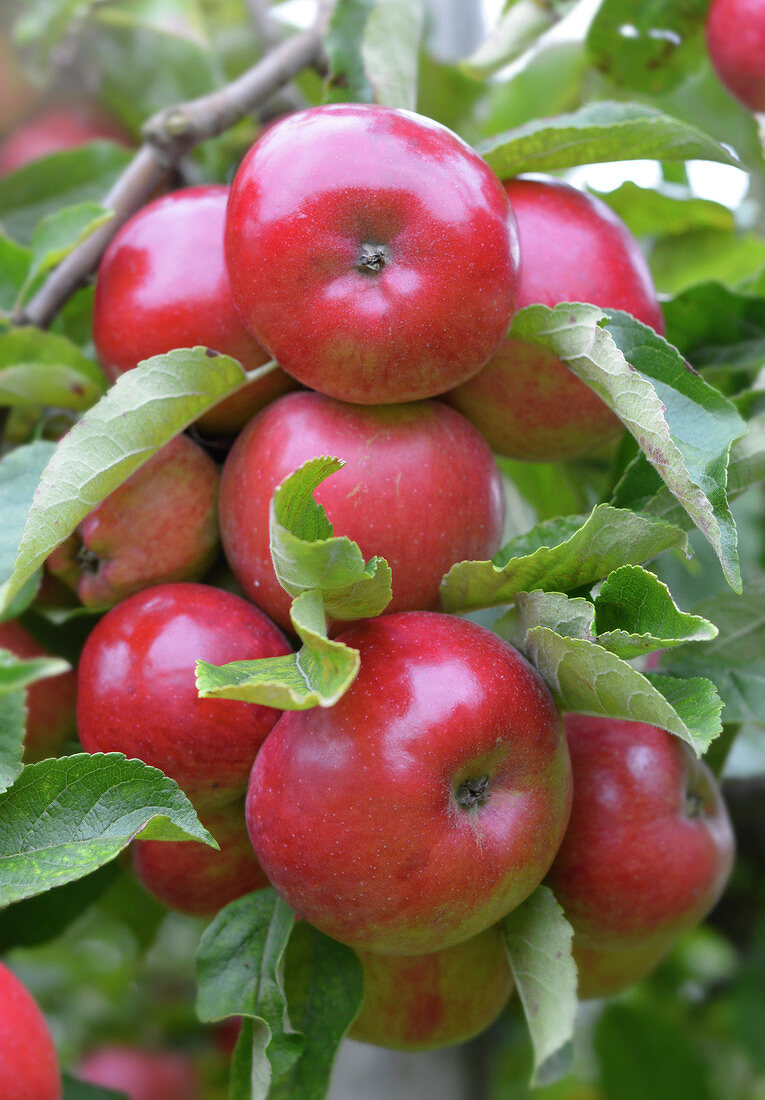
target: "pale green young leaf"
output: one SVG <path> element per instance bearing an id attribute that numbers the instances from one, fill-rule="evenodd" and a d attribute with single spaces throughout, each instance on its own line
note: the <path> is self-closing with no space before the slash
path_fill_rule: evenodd
<path id="1" fill-rule="evenodd" d="M 13 241 L 0 230 L 0 310 L 11 313 L 18 298 L 19 293 L 24 285 L 32 260 L 31 250 Z"/>
<path id="2" fill-rule="evenodd" d="M 628 181 L 611 191 L 603 192 L 591 189 L 593 194 L 618 214 L 636 236 L 676 235 L 700 228 L 711 228 L 732 231 L 735 225 L 734 214 L 730 208 L 712 200 L 694 197 L 686 193 L 676 193 L 640 186 L 632 181 Z M 668 329 L 667 336 L 672 344 L 679 346 Z"/>
<path id="3" fill-rule="evenodd" d="M 56 657 L 46 657 L 22 659 L 6 649 L 0 647 L 0 699 L 43 679 L 59 675 L 70 670 L 71 666 L 67 661 Z"/>
<path id="4" fill-rule="evenodd" d="M 20 292 L 16 305 L 20 307 L 32 282 L 39 276 L 55 266 L 78 244 L 115 215 L 112 211 L 93 201 L 87 201 L 74 206 L 69 206 L 46 215 L 34 229 L 31 239 L 32 262 L 25 283 Z"/>
<path id="5" fill-rule="evenodd" d="M 15 781 L 21 772 L 27 714 L 26 691 L 22 689 L 0 697 L 0 794 L 8 789 Z"/>
<path id="6" fill-rule="evenodd" d="M 390 107 L 414 110 L 416 106 L 419 51 L 425 22 L 425 0 L 378 0 L 366 22 L 362 42 L 362 54 L 364 69 L 373 91 L 375 102 Z"/>
<path id="7" fill-rule="evenodd" d="M 517 0 L 512 4 L 507 6 L 496 25 L 473 53 L 459 63 L 461 70 L 475 79 L 485 79 L 508 64 L 532 46 L 538 38 L 553 26 L 557 20 L 555 12 L 536 0 Z"/>
<path id="8" fill-rule="evenodd" d="M 686 536 L 679 528 L 608 505 L 598 505 L 588 517 L 561 517 L 543 522 L 529 532 L 513 540 L 497 554 L 493 562 L 461 562 L 452 567 L 441 582 L 441 607 L 448 612 L 463 612 L 510 602 L 517 593 L 531 590 L 566 591 L 593 584 L 623 563 L 638 564 L 648 560 L 669 547 L 685 548 Z"/>
<path id="9" fill-rule="evenodd" d="M 644 104 L 601 101 L 588 104 L 571 113 L 529 122 L 484 141 L 478 147 L 478 151 L 502 179 L 527 172 L 538 172 L 614 160 L 655 159 L 666 161 L 702 159 L 738 166 L 739 162 L 731 151 L 698 128 Z"/>
<path id="10" fill-rule="evenodd" d="M 99 402 L 63 438 L 44 471 L 26 521 L 13 572 L 0 594 L 0 605 L 7 606 L 24 583 L 88 513 L 168 441 L 228 394 L 271 369 L 270 363 L 246 375 L 238 361 L 201 347 L 192 349 L 178 349 L 146 361 L 120 377 Z"/>
<path id="11" fill-rule="evenodd" d="M 14 328 L 0 335 L 0 405 L 12 406 L 33 404 L 48 405 L 77 410 L 86 410 L 97 402 L 107 388 L 107 382 L 100 368 L 65 337 L 32 327 Z"/>
<path id="12" fill-rule="evenodd" d="M 303 643 L 298 653 L 278 657 L 232 662 L 220 667 L 198 660 L 196 683 L 201 698 L 225 698 L 268 705 L 286 710 L 302 710 L 316 706 L 331 707 L 344 694 L 358 674 L 360 663 L 359 652 L 328 638 L 324 605 L 321 594 L 313 589 L 302 594 L 293 602 L 290 613 L 293 627 Z"/>
<path id="13" fill-rule="evenodd" d="M 13 449 L 0 460 L 0 550 L 0 589 L 10 576 L 17 558 L 18 547 L 35 492 L 43 471 L 55 449 L 55 444 L 47 441 L 39 441 Z M 33 573 L 0 613 L 0 620 L 17 617 L 35 597 L 41 573 Z"/>
<path id="14" fill-rule="evenodd" d="M 548 1084 L 566 1074 L 571 1064 L 573 1035 L 577 1009 L 577 973 L 572 954 L 573 931 L 551 890 L 545 886 L 539 886 L 536 891 L 501 922 L 507 952 L 516 988 L 523 1007 L 534 1051 L 533 1087 Z"/>
<path id="15" fill-rule="evenodd" d="M 0 907 L 81 878 L 113 859 L 136 837 L 159 840 L 195 839 L 217 848 L 215 841 L 201 825 L 189 800 L 174 781 L 138 759 L 127 760 L 121 753 L 80 754 L 26 766 L 12 787 L 0 796 Z"/>

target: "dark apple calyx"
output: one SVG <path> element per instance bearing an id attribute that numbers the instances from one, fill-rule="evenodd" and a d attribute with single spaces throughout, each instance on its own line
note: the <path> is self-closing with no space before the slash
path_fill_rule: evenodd
<path id="1" fill-rule="evenodd" d="M 470 811 L 484 804 L 488 798 L 490 778 L 487 774 L 464 780 L 457 788 L 455 796 L 457 804 L 462 810 Z"/>
<path id="2" fill-rule="evenodd" d="M 362 242 L 355 268 L 362 274 L 373 275 L 379 274 L 391 260 L 391 252 L 388 246 L 378 243 Z"/>
<path id="3" fill-rule="evenodd" d="M 75 555 L 75 560 L 77 564 L 85 573 L 96 574 L 100 568 L 101 560 L 98 555 L 83 543 L 78 549 Z"/>

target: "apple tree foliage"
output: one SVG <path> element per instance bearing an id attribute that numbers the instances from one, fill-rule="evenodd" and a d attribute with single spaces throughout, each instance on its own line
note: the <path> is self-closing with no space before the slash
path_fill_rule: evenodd
<path id="1" fill-rule="evenodd" d="M 325 38 L 326 67 L 299 73 L 287 104 L 360 100 L 417 110 L 450 126 L 472 143 L 500 177 L 623 161 L 625 183 L 598 193 L 642 239 L 661 298 L 668 332 L 663 339 L 629 316 L 584 303 L 527 307 L 512 320 L 511 334 L 556 354 L 611 407 L 627 429 L 619 447 L 559 466 L 500 460 L 510 507 L 506 543 L 492 561 L 457 563 L 441 581 L 442 610 L 474 616 L 520 648 L 544 676 L 562 709 L 654 722 L 678 735 L 722 773 L 744 832 L 732 895 L 748 918 L 734 922 L 728 913 L 682 940 L 659 972 L 620 1002 L 577 1011 L 570 927 L 550 891 L 543 886 L 502 924 L 518 993 L 514 1007 L 483 1041 L 486 1100 L 527 1096 L 530 1077 L 543 1097 L 655 1097 L 748 1098 L 765 1090 L 762 1043 L 765 926 L 760 919 L 762 847 L 746 838 L 764 819 L 748 797 L 765 783 L 765 169 L 757 122 L 719 84 L 706 57 L 703 34 L 706 0 L 505 1 L 495 25 L 472 54 L 454 63 L 433 56 L 428 22 L 449 9 L 415 0 L 336 0 Z M 91 343 L 92 286 L 79 287 L 46 330 L 13 323 L 52 269 L 112 216 L 103 200 L 132 157 L 128 149 L 100 141 L 26 166 L 0 180 L 0 619 L 18 618 L 59 658 L 23 661 L 0 649 L 0 942 L 59 1023 L 65 1064 L 100 1030 L 139 1034 L 147 1013 L 194 1030 L 189 1007 L 196 987 L 199 1021 L 244 1020 L 232 1064 L 229 1097 L 318 1100 L 327 1094 L 334 1055 L 362 1001 L 361 973 L 353 952 L 300 922 L 270 889 L 227 905 L 208 926 L 167 913 L 139 890 L 114 860 L 135 837 L 215 843 L 176 784 L 154 768 L 118 755 L 70 754 L 22 767 L 26 685 L 74 663 L 97 614 L 38 603 L 42 563 L 93 507 L 200 414 L 274 364 L 247 375 L 236 361 L 203 348 L 179 349 L 147 361 L 108 389 Z M 129 132 L 160 108 L 220 89 L 265 52 L 245 0 L 115 0 L 107 3 L 29 0 L 2 15 L 38 83 L 70 54 L 85 68 L 88 86 Z M 308 462 L 279 488 L 271 505 L 271 544 L 277 575 L 294 600 L 290 618 L 302 647 L 290 657 L 197 668 L 199 694 L 298 709 L 333 706 L 358 673 L 359 654 L 330 638 L 329 622 L 381 614 L 390 600 L 390 569 L 381 557 L 365 562 L 356 544 L 337 535 L 312 492 L 343 463 L 342 454 Z M 256 131 L 248 117 L 194 150 L 182 164 L 185 183 L 226 180 Z M 736 208 L 696 193 L 687 163 L 721 164 L 747 173 L 747 198 Z M 133 990 L 170 977 L 187 992 L 183 1010 Z M 630 180 L 630 161 L 657 164 L 657 182 L 649 187 Z M 67 1078 L 65 1100 L 109 1095 Z M 278 39 L 296 32 L 275 2 L 271 27 Z"/>

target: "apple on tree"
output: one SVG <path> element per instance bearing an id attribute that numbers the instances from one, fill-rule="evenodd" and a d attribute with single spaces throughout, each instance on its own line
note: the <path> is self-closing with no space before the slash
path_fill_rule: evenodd
<path id="1" fill-rule="evenodd" d="M 753 112 L 765 112 L 765 7 L 760 0 L 712 0 L 706 21 L 706 39 L 710 58 L 721 81 L 731 93 Z"/>
<path id="2" fill-rule="evenodd" d="M 68 671 L 51 678 L 33 683 L 26 688 L 27 715 L 24 738 L 24 759 L 27 764 L 55 755 L 67 740 L 76 736 L 76 712 L 77 678 L 76 672 Z M 15 620 L 0 623 L 0 649 L 5 648 L 21 659 L 49 657 L 49 653 L 37 643 L 27 629 Z"/>
<path id="3" fill-rule="evenodd" d="M 122 226 L 105 253 L 98 270 L 92 334 L 102 366 L 111 382 L 143 360 L 176 348 L 202 345 L 237 359 L 247 371 L 264 365 L 270 357 L 246 330 L 234 306 L 223 254 L 223 237 L 228 188 L 219 184 L 182 189 L 160 197 L 142 208 Z M 215 435 L 239 430 L 257 410 L 296 385 L 283 371 L 276 369 L 226 398 L 198 420 L 199 429 Z"/>
<path id="4" fill-rule="evenodd" d="M 123 1044 L 107 1044 L 90 1050 L 79 1062 L 74 1072 L 80 1080 L 119 1092 L 131 1100 L 196 1100 L 200 1095 L 200 1080 L 195 1064 L 188 1055 L 167 1050 L 151 1050 Z"/>
<path id="5" fill-rule="evenodd" d="M 360 672 L 345 694 L 330 708 L 284 712 L 255 759 L 247 794 L 247 823 L 255 852 L 271 883 L 296 913 L 321 931 L 353 947 L 403 955 L 431 953 L 469 939 L 495 923 L 527 897 L 542 880 L 560 844 L 568 818 L 571 796 L 570 767 L 559 714 L 548 688 L 522 656 L 498 636 L 466 619 L 426 612 L 402 612 L 363 621 L 340 634 L 336 640 L 360 651 Z"/>
<path id="6" fill-rule="evenodd" d="M 246 594 L 282 626 L 290 630 L 290 598 L 278 581 L 272 563 L 269 540 L 269 507 L 275 489 L 308 459 L 329 454 L 343 456 L 347 465 L 318 487 L 315 498 L 324 506 L 335 532 L 356 541 L 366 559 L 381 554 L 392 568 L 393 599 L 387 611 L 438 608 L 439 581 L 457 560 L 491 558 L 500 547 L 505 508 L 501 478 L 490 450 L 478 432 L 453 410 L 435 401 L 371 407 L 346 404 L 316 393 L 296 393 L 280 398 L 251 421 L 238 438 L 227 458 L 221 483 L 220 524 L 226 558 Z"/>
<path id="7" fill-rule="evenodd" d="M 217 516 L 219 477 L 217 467 L 205 451 L 185 435 L 179 435 L 166 444 L 82 520 L 75 532 L 50 555 L 46 564 L 51 573 L 75 590 L 85 607 L 110 607 L 126 597 L 149 586 L 169 582 L 200 579 L 215 558 L 219 539 Z"/>
<path id="8" fill-rule="evenodd" d="M 538 302 L 551 307 L 561 302 L 587 302 L 606 308 L 624 310 L 663 334 L 663 318 L 646 260 L 628 228 L 604 202 L 561 181 L 541 178 L 518 178 L 504 184 L 517 219 L 522 255 L 518 309 Z M 507 336 L 483 370 L 448 394 L 448 400 L 480 430 L 494 451 L 513 458 L 548 463 L 581 456 L 622 432 L 622 423 L 598 395 L 549 351 Z"/>
<path id="9" fill-rule="evenodd" d="M 61 107 L 48 107 L 23 122 L 5 138 L 0 147 L 0 176 L 6 175 L 32 162 L 55 153 L 77 148 L 94 141 L 112 141 L 124 145 L 131 145 L 130 137 L 119 127 L 117 123 L 98 107 L 88 103 L 72 103 Z"/>
<path id="10" fill-rule="evenodd" d="M 589 997 L 614 992 L 644 976 L 655 966 L 679 933 L 699 923 L 720 897 L 731 871 L 735 839 L 722 796 L 711 770 L 678 738 L 655 725 L 569 713 L 564 720 L 574 776 L 574 799 L 569 825 L 547 878 L 575 932 L 574 953 L 582 968 L 581 993 Z"/>
<path id="11" fill-rule="evenodd" d="M 478 371 L 503 338 L 516 305 L 519 258 L 515 220 L 503 189 L 485 162 L 455 134 L 431 119 L 380 106 L 350 103 L 311 108 L 292 114 L 265 132 L 248 153 L 233 180 L 226 218 L 225 249 L 233 296 L 247 328 L 290 374 L 309 387 L 342 400 L 368 404 L 417 400 L 444 392 Z"/>
<path id="12" fill-rule="evenodd" d="M 0 1096 L 5 1100 L 62 1100 L 62 1084 L 57 1054 L 45 1019 L 32 995 L 8 967 L 0 961 Z"/>

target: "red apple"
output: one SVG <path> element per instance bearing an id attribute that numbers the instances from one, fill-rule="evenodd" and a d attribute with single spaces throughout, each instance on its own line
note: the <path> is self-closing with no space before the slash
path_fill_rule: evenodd
<path id="1" fill-rule="evenodd" d="M 76 736 L 76 720 L 75 716 L 77 687 L 76 672 L 70 671 L 51 678 L 35 682 L 27 688 L 26 700 L 28 709 L 26 722 L 24 744 L 24 759 L 27 764 L 55 755 L 67 740 Z M 0 622 L 0 647 L 8 650 L 23 659 L 38 658 L 50 656 L 18 621 Z"/>
<path id="2" fill-rule="evenodd" d="M 190 915 L 211 916 L 230 902 L 245 894 L 269 886 L 268 880 L 255 859 L 245 823 L 243 800 L 201 814 L 200 820 L 220 844 L 220 852 L 194 841 L 173 842 L 138 840 L 133 843 L 133 867 L 139 880 L 145 888 L 168 907 Z"/>
<path id="3" fill-rule="evenodd" d="M 203 345 L 237 359 L 248 370 L 264 365 L 270 358 L 245 329 L 234 307 L 223 255 L 223 232 L 228 189 L 220 184 L 174 191 L 145 206 L 122 227 L 108 247 L 99 267 L 94 308 L 93 339 L 105 372 L 112 381 L 144 359 L 181 347 Z M 226 399 L 198 420 L 201 430 L 215 434 L 237 431 L 261 407 L 296 384 L 281 371 L 277 370 Z"/>
<path id="4" fill-rule="evenodd" d="M 3 1100 L 62 1100 L 62 1084 L 56 1051 L 46 1022 L 36 1002 L 23 984 L 4 964 L 0 963 L 0 1095 Z"/>
<path id="5" fill-rule="evenodd" d="M 75 103 L 62 107 L 48 107 L 21 123 L 4 141 L 0 147 L 0 175 L 5 175 L 37 160 L 55 153 L 73 149 L 94 141 L 112 141 L 126 145 L 130 144 L 130 139 L 114 120 L 97 107 L 87 103 Z"/>
<path id="6" fill-rule="evenodd" d="M 129 1100 L 196 1100 L 200 1096 L 198 1075 L 193 1061 L 186 1055 L 165 1050 L 153 1051 L 125 1045 L 104 1045 L 93 1050 L 82 1058 L 74 1072 L 80 1080 L 125 1094 Z"/>
<path id="7" fill-rule="evenodd" d="M 159 583 L 199 579 L 214 560 L 218 546 L 217 508 L 219 479 L 218 468 L 204 450 L 183 434 L 170 441 L 102 502 L 78 526 L 74 534 L 48 557 L 47 568 L 77 592 L 85 607 L 109 607 L 137 591 Z"/>
<path id="8" fill-rule="evenodd" d="M 707 16 L 706 37 L 710 58 L 719 77 L 728 90 L 753 112 L 765 112 L 765 6 L 761 0 L 713 0 Z"/>
<path id="9" fill-rule="evenodd" d="M 634 944 L 627 947 L 611 947 L 599 948 L 583 944 L 575 934 L 573 942 L 573 953 L 578 973 L 577 995 L 580 1000 L 606 997 L 617 993 L 643 979 L 657 967 L 672 945 L 673 937 L 659 943 L 650 941 L 645 944 Z"/>
<path id="10" fill-rule="evenodd" d="M 290 374 L 311 388 L 343 400 L 367 404 L 415 400 L 443 392 L 479 371 L 504 336 L 515 307 L 519 264 L 515 221 L 503 190 L 486 163 L 457 136 L 438 123 L 408 112 L 359 103 L 316 107 L 290 115 L 265 133 L 246 156 L 232 184 L 226 223 L 226 257 L 235 301 L 248 328 Z"/>
<path id="11" fill-rule="evenodd" d="M 446 949 L 425 955 L 411 956 L 382 955 L 376 952 L 358 951 L 363 970 L 364 994 L 361 1010 L 348 1032 L 351 1038 L 382 1046 L 406 1050 L 428 1050 L 466 1041 L 486 1029 L 497 1017 L 508 1001 L 513 989 L 513 981 L 500 928 L 496 924 L 478 935 Z"/>
<path id="12" fill-rule="evenodd" d="M 664 332 L 662 315 L 645 258 L 628 228 L 603 202 L 558 180 L 518 179 L 504 183 L 517 218 L 522 252 L 522 267 L 518 309 L 537 302 L 549 306 L 568 301 L 584 301 L 606 308 L 625 310 L 658 331 Z M 448 400 L 479 428 L 495 452 L 519 459 L 546 462 L 578 457 L 618 434 L 623 425 L 605 403 L 550 352 L 508 337 L 481 372 L 448 395 Z"/>
<path id="13" fill-rule="evenodd" d="M 574 801 L 568 829 L 547 878 L 574 929 L 579 948 L 604 953 L 589 960 L 595 970 L 630 969 L 629 950 L 639 952 L 644 962 L 632 960 L 641 977 L 658 960 L 676 935 L 698 923 L 718 900 L 731 870 L 735 841 L 722 796 L 712 773 L 680 739 L 654 725 L 574 714 L 564 717 L 574 776 Z M 605 949 L 622 953 L 606 957 Z"/>
<path id="14" fill-rule="evenodd" d="M 227 802 L 245 789 L 254 755 L 281 713 L 273 708 L 233 701 L 199 699 L 195 685 L 195 663 L 198 658 L 214 663 L 278 656 L 291 651 L 282 634 L 259 609 L 231 593 L 199 584 L 181 583 L 152 587 L 128 598 L 107 613 L 90 634 L 79 663 L 78 726 L 83 747 L 90 752 L 119 751 L 159 768 L 176 780 L 200 809 Z"/>
<path id="15" fill-rule="evenodd" d="M 458 560 L 491 558 L 500 546 L 504 515 L 503 487 L 493 456 L 478 432 L 461 416 L 437 402 L 370 407 L 345 404 L 316 393 L 296 393 L 281 398 L 253 420 L 237 440 L 227 460 L 221 484 L 220 520 L 223 545 L 230 565 L 246 594 L 278 622 L 288 628 L 291 599 L 276 579 L 269 548 L 269 504 L 275 488 L 309 458 L 330 454 L 345 459 L 348 465 L 321 484 L 314 495 L 325 508 L 337 535 L 345 535 L 358 542 L 366 559 L 378 554 L 388 559 L 393 575 L 393 600 L 387 610 L 436 609 L 442 575 Z"/>
<path id="16" fill-rule="evenodd" d="M 361 672 L 346 694 L 332 708 L 284 713 L 255 760 L 247 796 L 247 822 L 256 855 L 273 885 L 297 914 L 327 934 L 354 947 L 398 954 L 424 954 L 465 941 L 495 923 L 533 892 L 550 865 L 566 828 L 571 798 L 570 766 L 560 719 L 549 689 L 525 659 L 498 636 L 466 619 L 426 612 L 407 612 L 364 621 L 343 632 L 338 639 L 361 652 Z"/>

